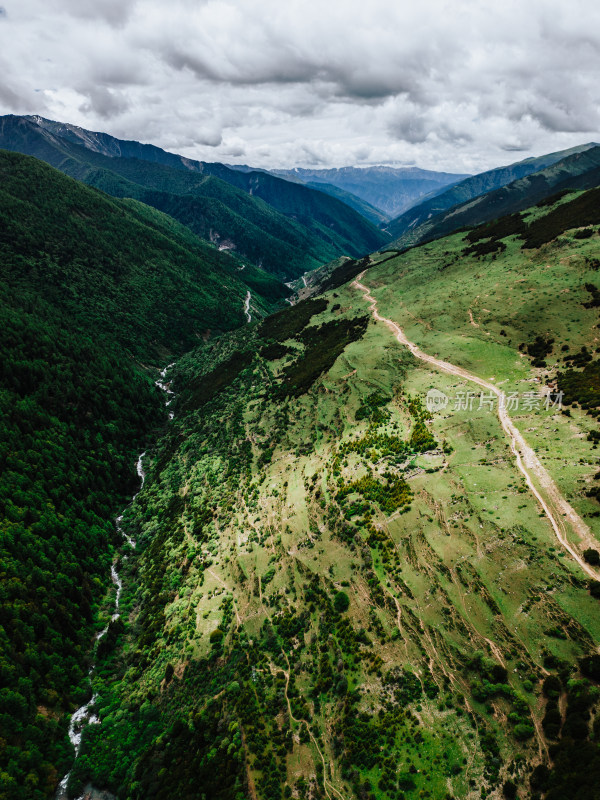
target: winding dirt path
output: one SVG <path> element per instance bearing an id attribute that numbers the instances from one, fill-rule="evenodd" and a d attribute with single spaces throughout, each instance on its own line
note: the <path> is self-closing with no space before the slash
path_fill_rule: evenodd
<path id="1" fill-rule="evenodd" d="M 511 419 L 505 407 L 505 394 L 496 385 L 469 372 L 465 369 L 427 354 L 407 338 L 403 331 L 395 322 L 380 315 L 377 309 L 377 301 L 370 293 L 370 289 L 360 282 L 364 275 L 363 271 L 351 285 L 363 292 L 364 299 L 370 304 L 369 308 L 375 320 L 382 322 L 393 332 L 398 342 L 407 347 L 415 357 L 444 372 L 471 382 L 492 393 L 498 397 L 497 411 L 500 422 L 511 443 L 511 448 L 518 468 L 523 475 L 528 487 L 539 503 L 551 524 L 557 539 L 566 552 L 574 559 L 587 576 L 600 580 L 600 573 L 587 564 L 576 548 L 568 541 L 565 521 L 569 524 L 580 540 L 583 546 L 597 549 L 598 545 L 588 527 L 572 507 L 565 499 L 549 474 Z M 538 482 L 542 491 L 535 486 L 534 477 Z"/>

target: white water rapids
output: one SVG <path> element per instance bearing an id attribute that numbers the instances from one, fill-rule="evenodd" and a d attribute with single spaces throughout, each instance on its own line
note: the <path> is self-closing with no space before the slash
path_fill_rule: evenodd
<path id="1" fill-rule="evenodd" d="M 69 739 L 75 750 L 75 760 L 79 756 L 83 731 L 87 725 L 99 724 L 100 720 L 94 710 L 97 698 L 97 694 L 93 694 L 90 700 L 75 711 L 71 717 L 68 733 Z M 116 562 L 112 562 L 110 573 L 112 582 L 116 588 L 115 603 L 111 621 L 117 621 L 120 616 L 120 602 L 123 585 L 116 567 Z M 159 378 L 154 384 L 166 394 L 165 404 L 168 408 L 173 399 L 174 393 L 170 388 L 170 382 L 166 382 L 167 371 L 174 366 L 174 361 L 162 370 Z M 144 486 L 146 475 L 143 465 L 143 461 L 146 451 L 139 455 L 136 464 L 136 471 L 140 481 L 139 489 L 133 496 L 127 508 L 131 507 Z M 136 541 L 122 528 L 122 523 L 126 509 L 115 519 L 116 528 L 133 550 L 136 546 Z M 57 789 L 55 800 L 67 800 L 66 788 L 72 771 L 72 768 L 62 779 Z M 96 643 L 106 635 L 109 626 L 107 624 L 104 629 L 97 634 L 95 638 Z M 95 668 L 95 662 L 89 670 L 90 681 Z M 169 420 L 173 419 L 173 412 L 169 412 Z M 78 800 L 84 800 L 83 794 Z"/>
<path id="2" fill-rule="evenodd" d="M 252 321 L 252 317 L 250 313 L 251 292 L 248 290 L 244 303 L 244 312 L 246 316 L 248 324 Z"/>
<path id="3" fill-rule="evenodd" d="M 166 394 L 165 405 L 168 407 L 171 403 L 174 397 L 174 393 L 170 387 L 170 382 L 165 382 L 167 373 L 174 365 L 174 361 L 165 367 L 160 373 L 159 379 L 154 384 Z M 140 462 L 142 457 L 138 462 L 138 474 L 141 475 L 142 481 L 142 487 L 140 487 L 140 491 L 143 486 L 143 482 L 145 477 L 145 473 L 140 472 L 141 466 Z M 174 415 L 171 410 L 169 413 L 169 420 L 173 419 Z"/>

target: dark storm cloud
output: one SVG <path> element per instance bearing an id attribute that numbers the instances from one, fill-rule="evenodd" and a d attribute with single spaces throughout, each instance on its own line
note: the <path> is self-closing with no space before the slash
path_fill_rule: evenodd
<path id="1" fill-rule="evenodd" d="M 545 152 L 600 136 L 600 10 L 592 0 L 541 0 L 493 2 L 489 0 L 422 0 L 418 5 L 387 0 L 286 0 L 134 0 L 19 0 L 2 16 L 4 66 L 0 78 L 0 110 L 38 112 L 122 136 L 150 141 L 197 157 L 240 158 L 262 165 L 321 164 L 394 161 L 465 171 L 495 166 L 507 152 Z"/>

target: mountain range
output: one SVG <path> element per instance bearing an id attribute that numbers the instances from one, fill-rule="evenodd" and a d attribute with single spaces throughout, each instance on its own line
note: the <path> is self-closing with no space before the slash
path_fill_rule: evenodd
<path id="1" fill-rule="evenodd" d="M 200 236 L 222 247 L 235 250 L 242 258 L 286 280 L 297 277 L 305 271 L 344 254 L 358 256 L 377 248 L 390 237 L 344 203 L 323 193 L 263 172 L 242 173 L 222 165 L 193 161 L 168 153 L 150 145 L 122 141 L 109 136 L 35 117 L 10 116 L 0 117 L 0 148 L 22 152 L 44 160 L 67 174 L 117 197 L 132 197 L 169 214 Z"/>
<path id="2" fill-rule="evenodd" d="M 556 189 L 594 186 L 598 155 L 595 142 L 529 159 L 473 176 L 428 171 L 415 168 L 376 167 L 329 169 L 254 170 L 250 167 L 201 162 L 170 153 L 152 145 L 117 138 L 37 116 L 0 118 L 0 147 L 39 157 L 71 176 L 118 197 L 132 197 L 165 212 L 222 249 L 234 250 L 245 260 L 287 282 L 342 255 L 356 257 L 385 245 L 401 248 L 442 236 L 460 227 L 480 224 L 503 214 L 527 208 Z M 409 208 L 389 221 L 390 204 Z"/>
<path id="3" fill-rule="evenodd" d="M 517 209 L 518 204 L 522 210 L 538 201 L 555 184 L 569 179 L 595 167 L 595 152 L 586 157 L 587 152 L 598 147 L 594 142 L 526 160 L 469 177 L 431 198 L 424 200 L 390 222 L 385 227 L 396 245 L 411 244 L 446 233 L 463 225 L 478 224 Z M 518 182 L 528 176 L 535 176 L 539 173 L 542 178 L 538 181 L 532 177 L 530 181 Z M 508 185 L 506 192 L 491 194 Z M 477 202 L 471 202 L 480 197 L 485 198 Z"/>
<path id="4" fill-rule="evenodd" d="M 347 167 L 331 169 L 313 169 L 301 168 L 273 170 L 274 174 L 318 188 L 322 186 L 322 191 L 331 191 L 328 187 L 333 186 L 350 194 L 360 198 L 386 215 L 388 219 L 394 218 L 406 209 L 414 205 L 425 196 L 437 193 L 469 176 L 462 174 L 456 174 L 425 170 L 415 167 L 369 166 L 371 167 Z"/>
<path id="5" fill-rule="evenodd" d="M 113 800 L 595 800 L 600 779 L 600 482 L 597 451 L 600 440 L 600 147 L 590 144 L 472 176 L 414 199 L 410 226 L 383 221 L 397 240 L 364 218 L 378 209 L 331 182 L 321 190 L 262 171 L 196 162 L 155 148 L 35 117 L 0 117 L 0 648 L 0 799 L 88 798 Z"/>

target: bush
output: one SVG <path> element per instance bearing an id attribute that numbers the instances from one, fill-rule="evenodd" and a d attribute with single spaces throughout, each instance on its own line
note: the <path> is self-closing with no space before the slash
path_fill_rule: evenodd
<path id="1" fill-rule="evenodd" d="M 593 548 L 587 548 L 583 553 L 584 560 L 589 564 L 595 566 L 600 565 L 600 552 Z"/>
<path id="2" fill-rule="evenodd" d="M 583 675 L 595 681 L 600 681 L 600 655 L 595 653 L 579 660 L 580 669 Z"/>
<path id="3" fill-rule="evenodd" d="M 567 716 L 562 729 L 562 736 L 577 740 L 585 740 L 589 734 L 589 728 L 586 719 L 579 713 L 570 713 Z"/>
<path id="4" fill-rule="evenodd" d="M 547 766 L 541 763 L 540 765 L 536 766 L 531 774 L 530 783 L 532 790 L 547 791 L 550 772 Z"/>
<path id="5" fill-rule="evenodd" d="M 574 233 L 574 239 L 584 239 L 591 238 L 594 233 L 594 228 L 585 228 L 578 230 Z"/>
<path id="6" fill-rule="evenodd" d="M 516 739 L 522 741 L 526 740 L 530 738 L 534 735 L 534 729 L 531 724 L 523 723 L 518 723 L 515 727 L 513 732 Z"/>
<path id="7" fill-rule="evenodd" d="M 349 598 L 347 594 L 343 591 L 339 591 L 334 598 L 334 608 L 338 613 L 342 613 L 348 610 L 349 606 Z"/>
<path id="8" fill-rule="evenodd" d="M 517 787 L 515 783 L 511 780 L 507 780 L 503 785 L 503 795 L 506 800 L 514 800 L 517 796 Z"/>

